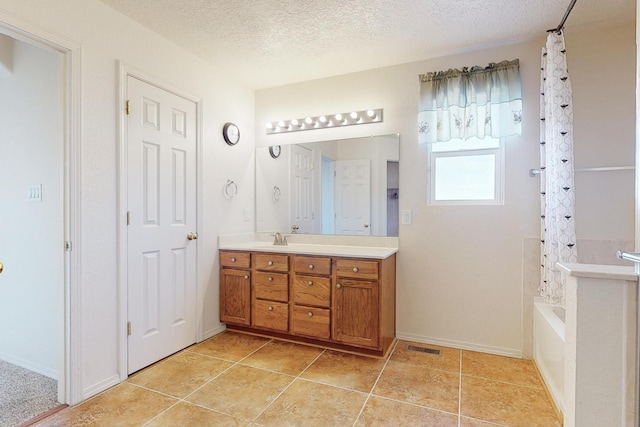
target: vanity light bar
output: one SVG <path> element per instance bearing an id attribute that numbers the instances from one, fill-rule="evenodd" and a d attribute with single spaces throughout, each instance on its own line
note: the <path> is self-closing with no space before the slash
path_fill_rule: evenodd
<path id="1" fill-rule="evenodd" d="M 275 121 L 266 123 L 266 134 L 273 134 L 291 132 L 345 126 L 373 123 L 378 123 L 383 121 L 383 108 L 373 109 L 328 115 L 313 117 L 307 117 L 303 119 L 296 119 Z"/>

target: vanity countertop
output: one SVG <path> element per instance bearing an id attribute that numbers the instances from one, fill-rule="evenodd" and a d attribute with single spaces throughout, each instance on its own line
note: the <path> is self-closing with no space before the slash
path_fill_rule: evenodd
<path id="1" fill-rule="evenodd" d="M 393 247 L 361 246 L 321 244 L 297 243 L 290 243 L 287 245 L 274 245 L 270 242 L 257 241 L 222 244 L 218 245 L 220 250 L 254 251 L 268 252 L 297 254 L 348 257 L 358 258 L 385 259 L 397 252 L 397 248 Z"/>

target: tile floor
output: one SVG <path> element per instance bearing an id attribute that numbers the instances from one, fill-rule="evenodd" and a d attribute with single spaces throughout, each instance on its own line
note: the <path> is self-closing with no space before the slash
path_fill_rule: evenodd
<path id="1" fill-rule="evenodd" d="M 68 408 L 41 422 L 38 426 L 262 426 L 448 426 L 456 427 L 535 426 L 549 427 L 561 424 L 531 361 L 490 355 L 404 341 L 399 341 L 388 359 L 376 359 L 227 331 L 182 351 L 131 376 L 128 380 L 77 406 Z M 408 350 L 409 345 L 439 349 L 442 354 L 436 355 Z"/>

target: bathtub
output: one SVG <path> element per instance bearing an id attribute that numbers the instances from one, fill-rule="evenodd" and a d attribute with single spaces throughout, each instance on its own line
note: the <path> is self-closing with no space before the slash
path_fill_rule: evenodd
<path id="1" fill-rule="evenodd" d="M 564 311 L 562 307 L 546 303 L 542 298 L 537 297 L 534 302 L 534 328 L 533 333 L 534 341 L 533 346 L 534 360 L 550 393 L 559 411 L 564 413 L 564 340 L 565 334 Z"/>

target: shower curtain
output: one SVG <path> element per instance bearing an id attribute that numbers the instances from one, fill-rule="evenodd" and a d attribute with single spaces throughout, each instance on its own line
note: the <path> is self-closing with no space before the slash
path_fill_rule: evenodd
<path id="1" fill-rule="evenodd" d="M 540 142 L 541 174 L 541 274 L 540 293 L 548 303 L 564 304 L 564 291 L 560 272 L 556 266 L 556 262 L 577 262 L 577 253 L 574 216 L 575 210 L 574 175 L 572 89 L 568 73 L 564 38 L 561 32 L 550 32 L 547 37 L 546 45 L 542 50 L 540 103 L 541 117 Z"/>

